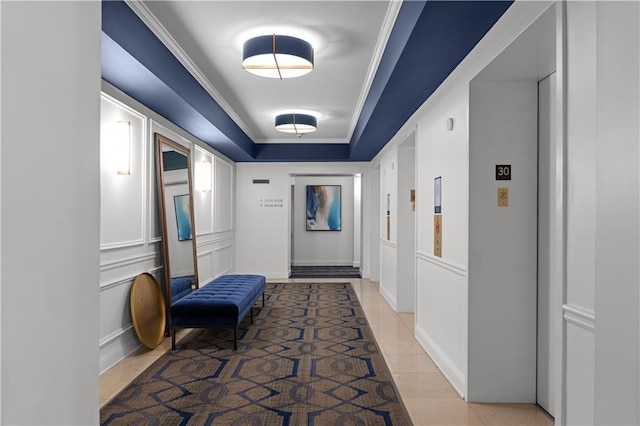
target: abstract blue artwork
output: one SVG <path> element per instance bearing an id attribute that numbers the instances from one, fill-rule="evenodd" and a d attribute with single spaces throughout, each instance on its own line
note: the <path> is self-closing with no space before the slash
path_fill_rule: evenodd
<path id="1" fill-rule="evenodd" d="M 190 209 L 190 201 L 188 193 L 187 194 L 174 196 L 174 200 L 176 216 L 178 239 L 179 241 L 192 240 L 192 229 Z"/>
<path id="2" fill-rule="evenodd" d="M 306 216 L 306 229 L 309 231 L 341 231 L 341 185 L 307 185 Z"/>

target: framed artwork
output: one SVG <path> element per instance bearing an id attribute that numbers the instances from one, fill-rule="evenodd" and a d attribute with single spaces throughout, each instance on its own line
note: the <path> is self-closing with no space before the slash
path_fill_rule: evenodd
<path id="1" fill-rule="evenodd" d="M 307 185 L 306 190 L 307 194 L 306 205 L 306 231 L 341 231 L 341 185 Z"/>
<path id="2" fill-rule="evenodd" d="M 178 239 L 180 241 L 192 240 L 192 228 L 190 210 L 190 205 L 189 194 L 184 194 L 175 196 L 174 197 L 174 201 L 177 225 Z"/>

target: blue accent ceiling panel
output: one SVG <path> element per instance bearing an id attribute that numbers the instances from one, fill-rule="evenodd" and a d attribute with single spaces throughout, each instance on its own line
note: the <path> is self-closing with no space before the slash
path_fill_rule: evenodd
<path id="1" fill-rule="evenodd" d="M 374 79 L 371 90 L 365 102 L 365 110 L 372 114 L 361 114 L 351 141 L 351 160 L 369 160 L 375 156 L 411 116 L 430 96 L 484 36 L 509 7 L 513 1 L 431 1 L 426 2 L 404 2 L 382 58 L 380 68 L 385 70 L 393 65 L 393 73 L 389 76 L 379 70 Z M 406 29 L 409 25 L 413 29 L 407 40 Z M 399 56 L 397 49 L 403 49 Z"/>

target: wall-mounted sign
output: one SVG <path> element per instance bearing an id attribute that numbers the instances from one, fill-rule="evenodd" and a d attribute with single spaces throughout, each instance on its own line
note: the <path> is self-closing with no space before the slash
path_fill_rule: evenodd
<path id="1" fill-rule="evenodd" d="M 441 187 L 442 178 L 437 176 L 434 180 L 434 213 L 439 214 L 441 213 L 441 202 L 442 198 Z"/>
<path id="2" fill-rule="evenodd" d="M 509 188 L 505 187 L 500 187 L 502 188 L 498 188 L 498 206 L 501 207 L 508 207 L 509 199 Z"/>
<path id="3" fill-rule="evenodd" d="M 511 165 L 496 165 L 495 175 L 496 175 L 495 179 L 498 180 L 511 180 Z"/>
<path id="4" fill-rule="evenodd" d="M 284 199 L 282 198 L 261 198 L 260 201 L 260 207 L 263 208 L 282 208 L 284 205 Z"/>

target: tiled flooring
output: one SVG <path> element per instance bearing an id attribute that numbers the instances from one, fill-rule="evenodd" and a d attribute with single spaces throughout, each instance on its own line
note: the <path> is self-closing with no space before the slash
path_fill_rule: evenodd
<path id="1" fill-rule="evenodd" d="M 346 280 L 341 278 L 340 282 L 348 281 L 352 283 L 382 352 L 386 360 L 402 399 L 415 425 L 553 425 L 553 420 L 533 404 L 478 404 L 465 402 L 450 385 L 413 336 L 413 314 L 396 314 L 380 295 L 377 284 L 365 279 Z M 170 339 L 166 338 L 159 347 L 152 351 L 141 349 L 100 376 L 100 406 L 104 405 L 140 373 L 170 348 Z M 188 331 L 183 329 L 178 335 L 178 340 Z M 297 281 L 332 281 L 326 279 Z"/>

